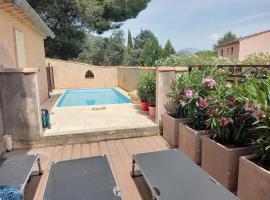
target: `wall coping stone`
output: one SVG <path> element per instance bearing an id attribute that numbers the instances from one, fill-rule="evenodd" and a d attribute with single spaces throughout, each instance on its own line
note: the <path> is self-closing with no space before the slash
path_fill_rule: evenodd
<path id="1" fill-rule="evenodd" d="M 41 70 L 38 68 L 8 68 L 0 67 L 0 73 L 22 73 L 26 74 L 35 73 L 39 72 Z"/>

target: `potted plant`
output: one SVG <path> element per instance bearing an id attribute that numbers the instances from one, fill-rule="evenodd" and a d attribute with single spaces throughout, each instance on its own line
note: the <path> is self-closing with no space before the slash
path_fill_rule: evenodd
<path id="1" fill-rule="evenodd" d="M 191 122 L 186 124 L 182 123 L 179 124 L 179 149 L 192 159 L 195 163 L 200 164 L 201 162 L 201 137 L 206 134 L 212 133 L 208 129 L 206 122 L 208 118 L 206 104 L 207 106 L 208 98 L 209 94 L 216 89 L 217 85 L 217 81 L 213 78 L 217 71 L 214 69 L 205 69 L 199 70 L 190 75 L 191 79 L 195 83 L 188 85 L 185 89 L 185 95 L 183 95 L 181 99 L 181 103 L 186 109 Z"/>
<path id="2" fill-rule="evenodd" d="M 147 111 L 149 110 L 147 100 L 147 86 L 148 78 L 147 74 L 142 76 L 141 76 L 139 80 L 137 88 L 138 94 L 138 96 L 140 100 L 140 107 L 142 111 Z"/>
<path id="3" fill-rule="evenodd" d="M 270 137 L 270 77 L 266 80 L 260 81 L 250 89 L 257 92 L 252 93 L 249 98 L 253 103 L 258 103 L 263 114 L 261 120 L 256 129 L 258 131 L 260 131 L 260 136 L 257 142 L 259 149 L 255 155 L 241 157 L 239 163 L 239 168 L 238 187 L 237 194 L 241 200 L 254 200 L 252 199 L 269 200 L 270 198 Z"/>
<path id="4" fill-rule="evenodd" d="M 149 116 L 151 117 L 155 117 L 156 115 L 156 78 L 154 73 L 150 73 L 148 74 L 147 75 L 148 79 L 146 87 L 147 89 L 147 102 L 149 106 Z"/>
<path id="5" fill-rule="evenodd" d="M 170 87 L 170 90 L 168 94 L 169 98 L 170 98 L 174 108 L 174 112 L 170 113 L 165 113 L 163 116 L 163 136 L 166 141 L 173 147 L 178 147 L 179 125 L 181 123 L 186 123 L 189 121 L 186 108 L 183 104 L 181 100 L 182 96 L 184 96 L 184 90 L 186 86 L 190 81 L 189 77 L 190 77 L 188 73 L 182 73 L 177 77 L 175 81 L 173 81 Z"/>
<path id="6" fill-rule="evenodd" d="M 225 85 L 221 85 L 211 96 L 207 106 L 208 112 L 208 117 L 207 124 L 210 129 L 215 131 L 215 134 L 210 136 L 204 136 L 202 139 L 202 168 L 211 176 L 222 184 L 231 191 L 236 191 L 237 187 L 237 183 L 239 159 L 240 157 L 254 153 L 257 148 L 252 139 L 254 133 L 252 130 L 261 113 L 260 114 L 258 105 L 250 102 L 243 98 L 248 93 L 248 89 L 249 82 L 242 84 L 235 84 L 231 87 L 226 87 Z"/>

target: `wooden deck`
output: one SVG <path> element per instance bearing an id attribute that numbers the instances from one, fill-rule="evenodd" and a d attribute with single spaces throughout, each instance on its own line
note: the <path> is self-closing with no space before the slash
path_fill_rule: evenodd
<path id="1" fill-rule="evenodd" d="M 132 159 L 131 160 L 132 154 L 137 153 L 149 152 L 167 149 L 169 148 L 165 140 L 160 136 L 154 136 L 150 137 L 146 137 L 127 139 L 104 141 L 92 143 L 78 144 L 71 145 L 55 146 L 44 148 L 21 150 L 9 153 L 6 155 L 27 154 L 40 154 L 41 158 L 41 162 L 44 173 L 41 177 L 33 177 L 28 185 L 27 185 L 25 193 L 25 199 L 30 200 L 41 200 L 45 187 L 47 181 L 49 168 L 51 163 L 56 161 L 73 159 L 78 158 L 94 156 L 102 154 L 108 155 L 112 169 L 120 188 L 124 200 L 150 200 L 151 196 L 145 182 L 142 177 L 132 179 L 130 174 Z"/>

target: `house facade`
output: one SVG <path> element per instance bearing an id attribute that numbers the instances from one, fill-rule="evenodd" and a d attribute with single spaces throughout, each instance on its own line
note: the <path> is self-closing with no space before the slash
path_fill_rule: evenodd
<path id="1" fill-rule="evenodd" d="M 236 40 L 218 45 L 217 48 L 218 54 L 219 56 L 242 61 L 243 60 L 249 55 L 255 53 L 269 53 L 270 51 L 270 30 L 268 30 L 262 32 L 247 36 L 238 38 Z"/>
<path id="2" fill-rule="evenodd" d="M 24 128 L 26 132 L 40 132 L 40 122 L 39 109 L 33 109 L 34 106 L 47 100 L 48 96 L 48 92 L 45 57 L 44 44 L 44 39 L 47 37 L 54 37 L 54 34 L 25 0 L 0 0 L 0 73 L 1 77 L 0 86 L 0 156 L 4 149 L 4 145 L 3 136 L 15 132 L 21 134 Z M 30 128 L 29 123 L 35 123 L 36 129 Z M 33 85 L 25 84 L 32 80 L 36 80 Z M 36 98 L 30 98 L 31 94 Z M 23 88 L 27 88 L 27 90 L 23 90 Z M 25 139 L 25 135 L 21 136 Z M 24 81 L 19 78 L 25 79 Z"/>
<path id="3" fill-rule="evenodd" d="M 37 74 L 39 82 L 39 94 L 41 103 L 47 100 L 48 96 L 48 88 L 47 84 L 44 42 L 45 37 L 54 37 L 54 34 L 42 20 L 39 16 L 29 4 L 24 0 L 0 0 L 0 26 L 1 24 L 0 33 L 0 67 L 5 68 L 39 68 L 39 73 Z"/>

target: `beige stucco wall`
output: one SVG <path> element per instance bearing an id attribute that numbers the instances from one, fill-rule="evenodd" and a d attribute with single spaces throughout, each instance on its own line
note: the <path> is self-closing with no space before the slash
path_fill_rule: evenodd
<path id="1" fill-rule="evenodd" d="M 226 57 L 232 59 L 238 60 L 239 56 L 239 43 L 235 43 L 237 44 L 233 44 L 221 47 L 218 48 L 218 54 L 219 56 Z M 222 50 L 223 52 L 223 56 L 222 55 Z"/>
<path id="2" fill-rule="evenodd" d="M 139 79 L 141 75 L 151 72 L 155 72 L 155 68 L 153 67 L 118 67 L 118 86 L 129 92 L 136 90 Z"/>
<path id="3" fill-rule="evenodd" d="M 103 67 L 91 65 L 75 62 L 66 61 L 54 59 L 46 59 L 47 64 L 49 63 L 53 67 L 54 73 L 54 80 L 56 89 L 79 88 L 101 88 L 118 87 L 118 76 L 117 67 Z M 90 69 L 94 74 L 94 79 L 85 79 L 85 73 Z"/>
<path id="4" fill-rule="evenodd" d="M 239 60 L 244 60 L 246 56 L 247 56 L 253 53 L 261 53 L 259 52 L 265 53 L 270 52 L 270 32 L 266 32 L 266 33 L 261 34 L 254 37 L 251 37 L 244 40 L 240 41 L 240 49 Z"/>
<path id="5" fill-rule="evenodd" d="M 40 99 L 43 103 L 48 97 L 47 81 L 45 65 L 45 57 L 43 36 L 37 32 L 32 29 L 30 25 L 20 22 L 12 16 L 5 11 L 0 8 L 0 23 L 1 27 L 0 30 L 0 65 L 3 65 L 5 67 L 17 67 L 16 48 L 14 30 L 16 29 L 21 31 L 24 35 L 25 51 L 26 67 L 33 68 L 39 68 L 40 72 L 38 73 L 39 87 Z"/>

